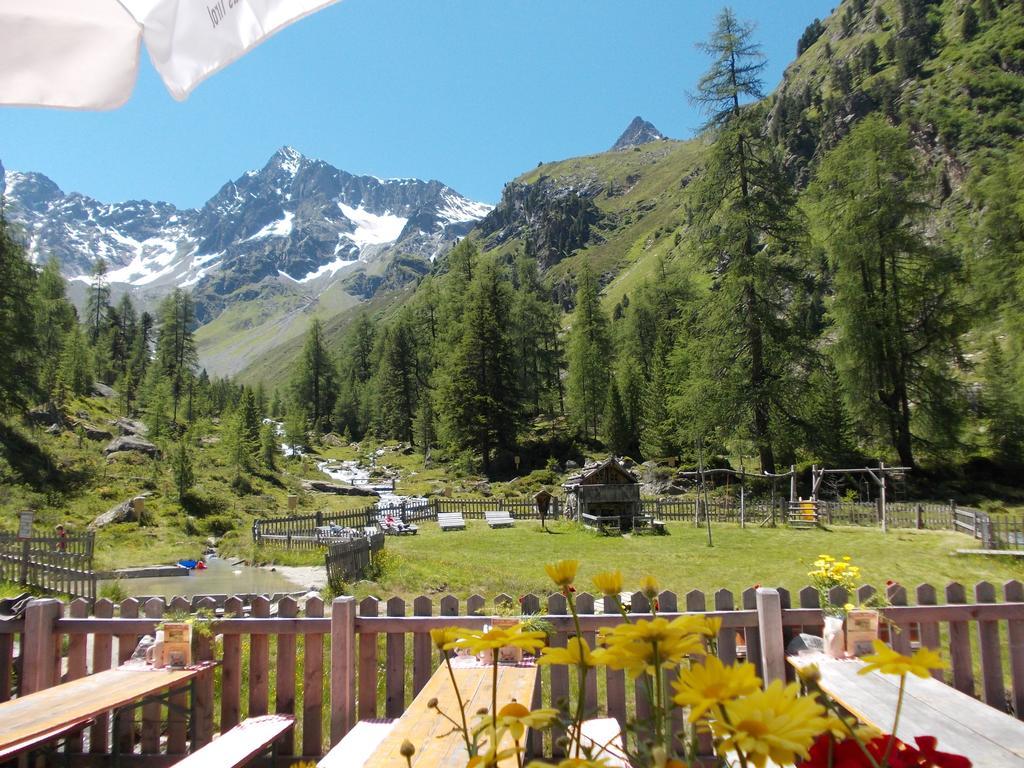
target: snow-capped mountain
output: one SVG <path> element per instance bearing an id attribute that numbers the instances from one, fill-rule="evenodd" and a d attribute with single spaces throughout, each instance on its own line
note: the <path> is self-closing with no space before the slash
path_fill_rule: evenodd
<path id="1" fill-rule="evenodd" d="M 142 201 L 107 204 L 78 193 L 65 193 L 43 174 L 0 170 L 0 192 L 5 193 L 7 218 L 20 226 L 34 261 L 57 257 L 65 276 L 74 281 L 88 281 L 98 256 L 105 260 L 111 286 L 155 296 L 178 286 L 194 290 L 206 320 L 215 315 L 234 292 L 263 282 L 320 285 L 359 271 L 361 266 L 399 252 L 432 260 L 488 213 L 490 206 L 471 201 L 440 182 L 355 176 L 283 146 L 260 168 L 224 185 L 201 209 L 179 209 L 169 203 Z"/>

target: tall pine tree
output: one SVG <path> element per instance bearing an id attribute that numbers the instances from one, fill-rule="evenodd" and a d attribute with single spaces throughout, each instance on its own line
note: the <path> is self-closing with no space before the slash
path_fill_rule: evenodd
<path id="1" fill-rule="evenodd" d="M 575 308 L 567 346 L 568 381 L 567 393 L 572 421 L 582 436 L 596 440 L 599 435 L 600 420 L 605 405 L 612 366 L 612 345 L 606 316 L 601 308 L 597 281 L 588 264 L 584 263 L 578 279 Z"/>

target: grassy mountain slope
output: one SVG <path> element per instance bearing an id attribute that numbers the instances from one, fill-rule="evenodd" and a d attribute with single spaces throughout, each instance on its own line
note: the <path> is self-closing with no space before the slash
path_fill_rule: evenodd
<path id="1" fill-rule="evenodd" d="M 1019 145 L 1024 134 L 1024 12 L 1019 1 L 978 0 L 844 0 L 803 47 L 769 101 L 772 107 L 768 128 L 787 154 L 797 185 L 806 185 L 818 161 L 861 119 L 878 111 L 910 126 L 915 141 L 934 174 L 937 205 L 931 229 L 959 233 L 961 250 L 973 249 L 971 226 L 977 205 L 969 197 L 972 175 L 996 154 Z M 622 151 L 608 152 L 539 165 L 507 184 L 500 205 L 470 234 L 484 250 L 503 257 L 523 250 L 538 259 L 556 301 L 571 310 L 575 274 L 586 259 L 601 281 L 605 306 L 609 310 L 644 282 L 655 277 L 660 260 L 681 259 L 685 270 L 701 276 L 703 268 L 690 262 L 681 242 L 686 226 L 686 186 L 699 173 L 707 142 L 698 138 L 690 141 L 658 141 Z M 268 380 L 288 368 L 302 341 L 293 337 L 267 353 L 255 356 L 242 378 Z M 352 314 L 345 306 L 327 322 L 330 337 L 338 339 Z M 371 311 L 398 306 L 411 291 L 375 297 Z M 967 340 L 970 348 L 997 330 L 975 326 Z M 977 18 L 977 25 L 964 22 L 970 8 Z"/>

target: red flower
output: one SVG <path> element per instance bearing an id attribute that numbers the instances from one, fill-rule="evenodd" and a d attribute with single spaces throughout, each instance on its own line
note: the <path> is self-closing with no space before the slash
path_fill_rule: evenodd
<path id="1" fill-rule="evenodd" d="M 888 579 L 887 581 L 886 579 L 886 587 L 890 587 L 895 585 L 895 583 L 892 579 Z"/>
<path id="2" fill-rule="evenodd" d="M 965 757 L 949 753 L 940 752 L 936 749 L 937 741 L 935 737 L 929 736 L 919 736 L 915 738 L 921 760 L 914 765 L 934 766 L 934 768 L 972 768 L 972 762 Z"/>
<path id="3" fill-rule="evenodd" d="M 965 757 L 937 751 L 935 737 L 914 737 L 918 750 L 907 745 L 897 739 L 889 753 L 886 768 L 972 768 L 972 763 Z M 871 768 L 871 764 L 853 738 L 837 743 L 828 733 L 818 737 L 809 752 L 809 759 L 800 764 L 799 768 Z M 865 748 L 874 760 L 879 763 L 886 752 L 891 736 L 882 735 L 866 743 Z"/>
<path id="4" fill-rule="evenodd" d="M 761 587 L 761 584 L 759 583 L 755 583 L 752 588 L 757 589 Z"/>
<path id="5" fill-rule="evenodd" d="M 660 610 L 660 606 L 659 601 L 656 597 L 653 602 L 653 607 L 655 611 L 656 611 Z"/>
<path id="6" fill-rule="evenodd" d="M 520 596 L 517 601 L 521 604 L 523 603 L 525 598 L 524 596 Z"/>

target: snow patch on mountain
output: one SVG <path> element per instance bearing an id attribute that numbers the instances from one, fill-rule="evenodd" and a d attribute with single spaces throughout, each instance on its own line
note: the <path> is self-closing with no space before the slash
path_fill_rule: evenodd
<path id="1" fill-rule="evenodd" d="M 387 244 L 397 240 L 409 219 L 387 213 L 380 215 L 376 215 L 361 207 L 353 208 L 339 201 L 337 205 L 345 217 L 357 227 L 353 233 L 341 233 L 346 236 L 362 250 L 365 246 Z"/>
<path id="2" fill-rule="evenodd" d="M 492 210 L 493 206 L 484 203 L 474 202 L 452 192 L 443 196 L 444 206 L 438 210 L 438 218 L 449 223 L 462 223 L 480 220 Z"/>
<path id="3" fill-rule="evenodd" d="M 295 213 L 290 211 L 285 211 L 283 218 L 270 222 L 262 228 L 256 233 L 245 239 L 245 243 L 269 237 L 287 237 L 291 234 L 295 217 Z"/>

